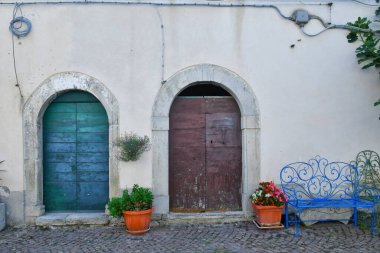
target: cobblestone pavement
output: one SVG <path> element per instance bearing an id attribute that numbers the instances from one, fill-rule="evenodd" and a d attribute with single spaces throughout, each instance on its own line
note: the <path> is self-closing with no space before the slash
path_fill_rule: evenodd
<path id="1" fill-rule="evenodd" d="M 123 227 L 114 227 L 110 226 L 100 227 L 82 227 L 78 228 L 68 227 L 46 229 L 30 227 L 20 229 L 8 228 L 0 233 L 0 252 L 211 252 L 215 253 L 238 252 L 356 252 L 380 252 L 380 237 L 371 235 L 369 229 L 363 229 L 355 228 L 352 224 L 346 225 L 335 223 L 328 223 L 316 224 L 310 227 L 301 227 L 301 235 L 298 239 L 294 237 L 294 228 L 275 230 L 260 230 L 251 222 L 241 222 L 230 224 L 220 224 L 173 225 L 154 227 L 145 235 L 135 236 L 127 234 Z"/>

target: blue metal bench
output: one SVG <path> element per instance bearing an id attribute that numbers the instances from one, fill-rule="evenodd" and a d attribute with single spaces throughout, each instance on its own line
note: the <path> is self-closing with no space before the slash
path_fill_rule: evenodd
<path id="1" fill-rule="evenodd" d="M 366 208 L 372 210 L 371 231 L 375 235 L 374 227 L 375 209 L 375 205 L 379 200 L 379 192 L 374 188 L 359 185 L 359 176 L 357 168 L 352 164 L 341 162 L 328 162 L 328 160 L 318 156 L 306 162 L 298 162 L 289 164 L 283 167 L 281 171 L 280 176 L 283 191 L 287 196 L 290 201 L 286 204 L 285 211 L 286 218 L 285 223 L 287 229 L 290 223 L 295 223 L 297 238 L 299 235 L 299 231 L 301 220 L 300 218 L 302 213 L 305 209 L 316 208 L 353 208 L 354 212 L 353 218 L 347 219 L 338 219 L 342 221 L 353 220 L 355 226 L 357 226 L 358 215 L 357 214 L 358 208 Z M 293 207 L 294 213 L 294 219 L 289 219 L 289 205 Z M 305 220 L 301 221 L 329 221 L 331 219 Z"/>

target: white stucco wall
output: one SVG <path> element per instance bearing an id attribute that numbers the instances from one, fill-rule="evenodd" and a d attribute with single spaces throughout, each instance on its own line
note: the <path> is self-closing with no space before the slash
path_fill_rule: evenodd
<path id="1" fill-rule="evenodd" d="M 163 81 L 188 66 L 205 63 L 219 65 L 236 73 L 250 85 L 258 100 L 261 120 L 261 157 L 260 180 L 274 180 L 278 183 L 281 166 L 288 162 L 307 159 L 318 154 L 330 159 L 351 161 L 360 150 L 370 149 L 380 152 L 380 108 L 373 107 L 373 102 L 380 97 L 379 74 L 374 70 L 361 70 L 354 53 L 357 44 L 348 44 L 346 40 L 347 30 L 330 30 L 314 38 L 306 37 L 294 23 L 283 19 L 273 9 L 247 8 L 179 7 L 140 5 L 68 5 L 22 5 L 23 14 L 33 22 L 32 32 L 25 38 L 15 39 L 15 52 L 19 80 L 25 101 L 49 76 L 62 72 L 73 71 L 84 73 L 97 79 L 113 93 L 119 104 L 119 132 L 131 131 L 151 136 L 152 106 Z M 5 160 L 0 167 L 8 171 L 0 175 L 12 193 L 24 191 L 22 116 L 22 102 L 15 84 L 12 53 L 12 39 L 8 28 L 13 9 L 13 5 L 0 5 L 0 83 L 1 87 L 0 98 L 0 160 Z M 338 1 L 331 6 L 311 4 L 275 3 L 287 16 L 301 7 L 331 23 L 340 24 L 355 20 L 359 16 L 372 16 L 375 8 L 350 2 Z M 137 162 L 119 163 L 120 179 L 120 189 L 137 183 L 152 187 L 152 152 L 148 152 Z M 312 34 L 322 29 L 318 22 L 312 21 L 305 29 Z M 185 1 L 161 1 L 167 3 L 179 3 Z M 250 3 L 254 1 L 236 1 Z"/>

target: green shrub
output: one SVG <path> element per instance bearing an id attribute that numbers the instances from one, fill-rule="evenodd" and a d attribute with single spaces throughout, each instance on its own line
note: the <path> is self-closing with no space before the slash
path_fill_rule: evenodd
<path id="1" fill-rule="evenodd" d="M 112 217 L 118 217 L 122 215 L 122 209 L 123 211 L 122 205 L 121 198 L 115 197 L 111 199 L 108 204 L 108 209 Z"/>
<path id="2" fill-rule="evenodd" d="M 125 189 L 121 197 L 115 197 L 110 200 L 108 204 L 108 208 L 112 217 L 118 217 L 122 216 L 122 211 L 139 211 L 151 209 L 152 207 L 154 197 L 152 191 L 148 188 L 138 186 L 140 185 L 135 184 L 132 189 L 130 195 L 128 189 Z"/>
<path id="3" fill-rule="evenodd" d="M 135 161 L 139 159 L 142 153 L 149 150 L 150 148 L 150 140 L 148 136 L 141 137 L 136 134 L 137 133 L 126 133 L 118 139 L 115 144 L 118 148 L 119 146 L 119 153 L 118 158 L 124 161 Z"/>

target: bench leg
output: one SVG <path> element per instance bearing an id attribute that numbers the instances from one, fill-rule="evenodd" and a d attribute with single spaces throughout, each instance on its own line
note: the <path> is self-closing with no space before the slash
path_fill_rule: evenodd
<path id="1" fill-rule="evenodd" d="M 372 210 L 372 216 L 371 225 L 371 229 L 372 235 L 373 235 L 377 234 L 375 232 L 374 224 L 375 226 L 375 207 L 373 207 Z"/>
<path id="2" fill-rule="evenodd" d="M 300 218 L 301 210 L 299 209 L 296 211 L 298 212 L 294 212 L 295 214 L 295 219 L 296 235 L 294 236 L 299 237 L 300 221 L 301 223 Z M 298 218 L 297 220 L 297 216 L 296 213 L 298 213 Z"/>
<path id="3" fill-rule="evenodd" d="M 289 219 L 288 214 L 289 216 L 288 207 L 288 203 L 285 203 L 285 228 L 288 229 L 289 225 Z"/>
<path id="4" fill-rule="evenodd" d="M 354 226 L 357 227 L 358 225 L 358 220 L 357 222 L 358 217 L 357 213 L 357 209 L 355 206 L 354 211 Z"/>

